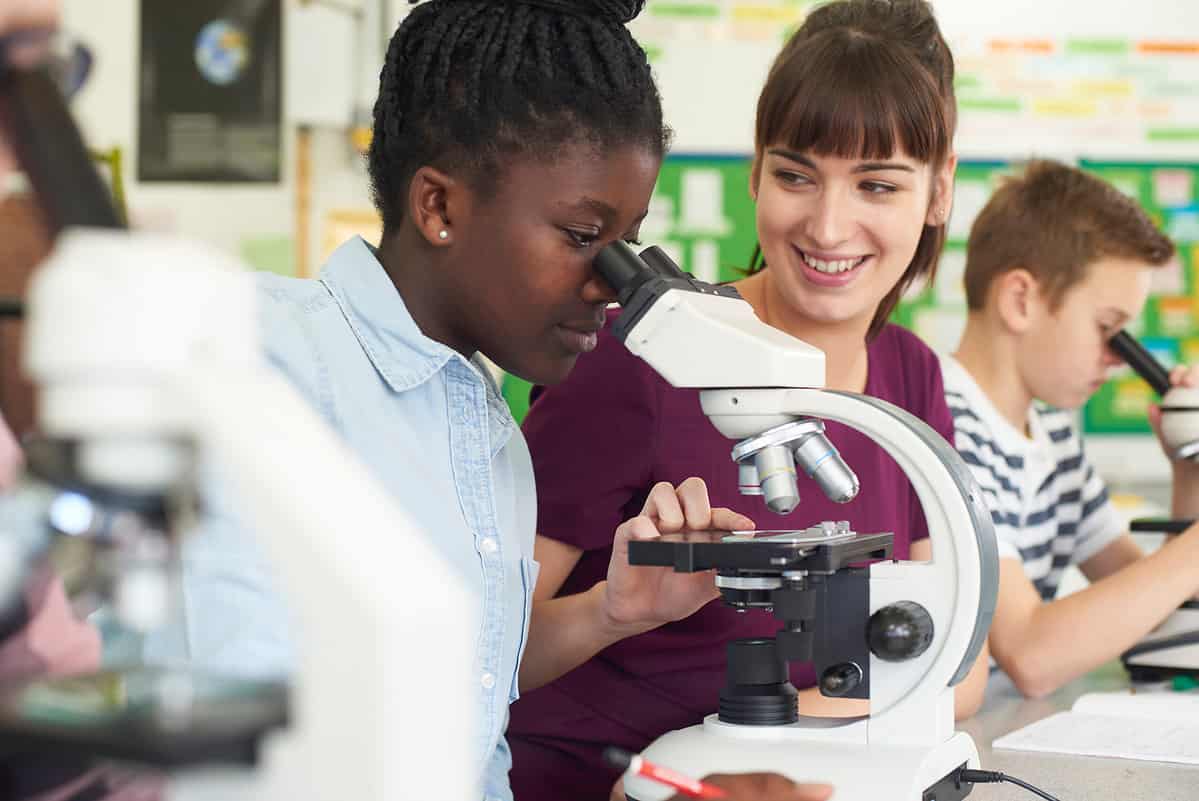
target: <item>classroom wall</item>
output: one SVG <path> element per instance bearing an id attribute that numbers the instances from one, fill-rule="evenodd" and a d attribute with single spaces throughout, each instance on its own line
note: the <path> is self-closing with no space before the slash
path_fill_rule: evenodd
<path id="1" fill-rule="evenodd" d="M 739 0 L 680 1 L 650 0 L 646 12 L 630 26 L 642 42 L 650 44 L 654 62 L 668 121 L 676 131 L 674 153 L 742 153 L 750 151 L 757 90 L 762 85 L 789 19 L 798 19 L 818 2 L 797 3 Z M 1156 0 L 1137 2 L 1135 15 L 1122 0 L 1016 0 L 1000 2 L 989 0 L 932 0 L 943 31 L 954 48 L 984 40 L 1077 39 L 1176 39 L 1199 33 L 1199 3 Z M 963 157 L 981 158 L 1035 151 L 1042 155 L 1073 154 L 1082 144 L 1096 155 L 1115 154 L 1130 155 L 1127 146 L 1098 137 L 1084 144 L 1053 134 L 1033 136 L 1008 129 L 999 134 L 964 119 L 957 144 Z M 740 27 L 701 24 L 705 17 L 695 14 L 690 23 L 655 13 L 655 8 L 706 6 L 737 9 L 763 8 L 758 18 L 748 17 Z M 1163 142 L 1151 147 L 1156 158 L 1195 158 L 1196 143 Z M 959 52 L 959 74 L 964 65 Z M 773 17 L 764 10 L 775 9 Z"/>
<path id="2" fill-rule="evenodd" d="M 353 115 L 369 115 L 386 35 L 408 6 L 404 0 L 337 0 L 337 5 L 362 9 L 360 22 L 330 9 L 285 0 L 285 141 L 281 182 L 262 186 L 203 184 L 141 184 L 136 181 L 136 88 L 139 0 L 63 0 L 65 27 L 91 44 L 97 57 L 93 77 L 74 104 L 90 142 L 97 147 L 122 146 L 126 155 L 129 204 L 135 224 L 197 236 L 243 256 L 269 252 L 275 261 L 293 236 L 295 225 L 295 124 L 304 123 L 312 128 L 312 184 L 309 249 L 317 267 L 327 218 L 337 210 L 371 211 L 361 160 L 348 145 L 345 129 Z M 713 185 L 712 174 L 690 176 L 678 167 L 689 158 L 724 155 L 716 170 L 735 170 L 737 159 L 750 153 L 755 96 L 778 46 L 787 15 L 796 18 L 814 4 L 798 0 L 650 0 L 648 9 L 632 28 L 652 54 L 669 121 L 676 131 L 675 156 L 662 178 L 693 199 L 690 207 L 655 212 L 665 237 L 670 214 L 688 214 L 698 229 L 728 226 L 718 203 L 704 197 Z M 1176 39 L 1191 32 L 1199 39 L 1199 3 L 1170 0 L 1140 0 L 1132 14 L 1125 0 L 934 0 L 943 29 L 958 53 L 959 73 L 973 71 L 987 42 L 1004 37 L 1015 43 L 1047 39 Z M 1077 120 L 1020 119 L 964 111 L 957 146 L 964 159 L 1005 161 L 1035 155 L 1199 162 L 1199 137 L 1167 137 L 1152 142 L 1129 128 L 1080 135 Z M 1167 464 L 1147 437 L 1095 439 L 1089 452 L 1107 476 L 1123 483 L 1162 482 Z M 682 256 L 701 270 L 717 270 L 724 253 L 706 238 L 692 236 Z M 738 15 L 740 28 L 715 31 L 697 24 L 713 11 Z M 1180 57 L 1178 84 L 1199 87 L 1199 78 Z M 1199 131 L 1199 118 L 1179 122 Z M 740 183 L 725 194 L 745 194 Z M 752 232 L 728 231 L 729 236 L 752 236 Z M 737 254 L 746 247 L 736 239 Z"/>
<path id="3" fill-rule="evenodd" d="M 347 14 L 318 7 L 301 7 L 299 0 L 284 0 L 285 75 L 284 80 L 284 149 L 281 181 L 276 184 L 250 185 L 141 183 L 136 180 L 137 84 L 140 0 L 63 0 L 63 28 L 90 45 L 96 58 L 92 76 L 72 105 L 90 145 L 99 148 L 118 146 L 124 149 L 129 206 L 135 224 L 195 236 L 242 255 L 246 243 L 291 239 L 295 226 L 295 124 L 314 123 L 313 143 L 312 248 L 319 252 L 320 221 L 328 208 L 369 208 L 369 199 L 359 158 L 349 146 L 345 131 L 354 108 L 371 108 L 383 52 L 377 36 L 379 4 L 376 0 L 338 0 L 338 5 L 362 8 L 369 42 L 358 38 Z M 387 28 L 392 31 L 404 0 L 387 0 Z"/>

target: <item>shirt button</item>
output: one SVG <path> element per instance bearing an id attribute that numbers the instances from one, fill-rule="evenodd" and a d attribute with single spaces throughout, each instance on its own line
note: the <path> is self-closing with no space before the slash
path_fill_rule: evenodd
<path id="1" fill-rule="evenodd" d="M 481 684 L 486 689 L 492 689 L 495 685 L 496 681 L 495 676 L 491 673 L 484 673 L 481 678 Z"/>
<path id="2" fill-rule="evenodd" d="M 481 545 L 482 550 L 486 553 L 495 553 L 498 547 L 496 540 L 490 536 L 482 540 Z"/>

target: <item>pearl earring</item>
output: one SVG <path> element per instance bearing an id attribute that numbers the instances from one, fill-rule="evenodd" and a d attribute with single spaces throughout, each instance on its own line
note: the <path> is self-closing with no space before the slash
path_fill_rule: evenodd
<path id="1" fill-rule="evenodd" d="M 448 230 L 443 229 L 439 231 L 438 236 L 443 241 L 448 239 L 449 235 Z"/>

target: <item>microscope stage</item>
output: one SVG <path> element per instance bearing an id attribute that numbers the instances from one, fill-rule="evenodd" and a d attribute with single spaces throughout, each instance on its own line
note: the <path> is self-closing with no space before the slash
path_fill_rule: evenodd
<path id="1" fill-rule="evenodd" d="M 806 571 L 830 573 L 855 564 L 890 559 L 893 535 L 889 533 L 871 534 L 853 534 L 838 537 L 812 538 L 801 530 L 794 532 L 751 532 L 705 531 L 663 535 L 657 540 L 629 542 L 629 562 L 633 565 L 673 567 L 676 572 L 697 572 L 711 569 L 752 571 L 756 573 L 780 573 L 788 571 Z"/>

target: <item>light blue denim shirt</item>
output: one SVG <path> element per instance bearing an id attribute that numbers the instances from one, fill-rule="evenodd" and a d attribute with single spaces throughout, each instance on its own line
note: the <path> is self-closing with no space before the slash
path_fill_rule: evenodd
<path id="1" fill-rule="evenodd" d="M 260 284 L 262 331 L 269 360 L 282 370 L 396 497 L 449 562 L 458 567 L 477 591 L 479 629 L 474 663 L 478 711 L 482 726 L 476 742 L 484 798 L 512 799 L 507 777 L 511 757 L 504 737 L 509 703 L 517 698 L 517 668 L 528 630 L 531 599 L 538 569 L 533 553 L 536 508 L 533 473 L 527 446 L 486 368 L 423 335 L 369 246 L 357 237 L 338 248 L 316 281 L 263 275 Z M 272 592 L 270 574 L 249 532 L 238 525 L 214 479 L 209 520 L 185 544 L 183 559 L 183 606 L 179 621 L 146 641 L 146 661 L 190 666 L 252 676 L 287 675 L 293 658 L 285 601 Z M 395 565 L 396 581 L 403 580 L 405 565 Z"/>

